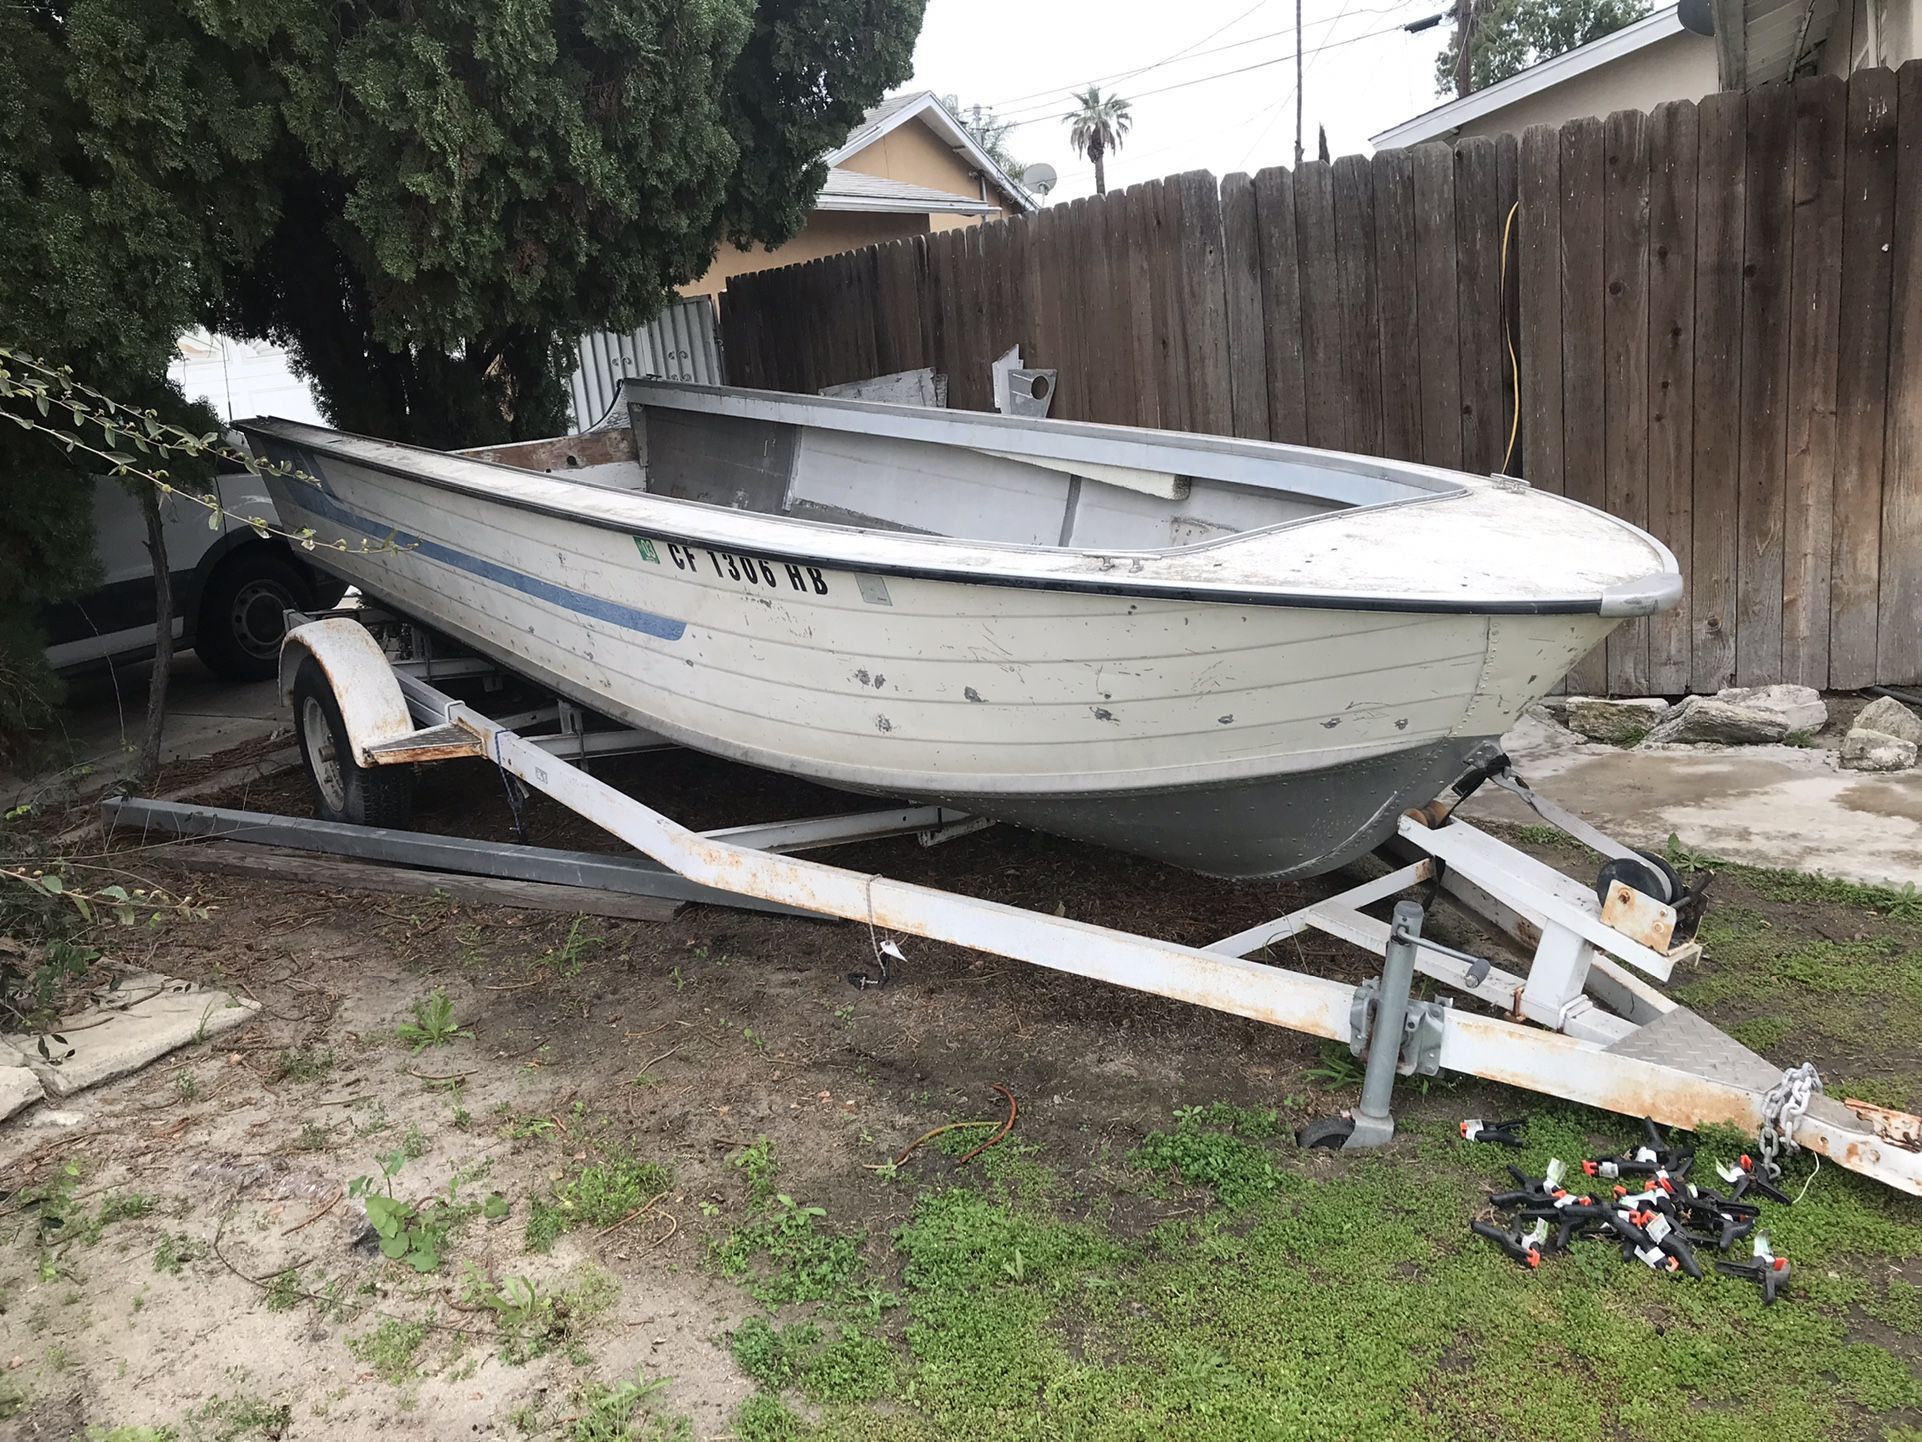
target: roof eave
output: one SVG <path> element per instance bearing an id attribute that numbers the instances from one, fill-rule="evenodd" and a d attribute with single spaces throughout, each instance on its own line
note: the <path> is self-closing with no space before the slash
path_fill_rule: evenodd
<path id="1" fill-rule="evenodd" d="M 813 208 L 818 211 L 857 212 L 885 214 L 953 214 L 987 216 L 997 213 L 997 207 L 990 204 L 957 199 L 951 202 L 936 202 L 915 198 L 890 199 L 824 195 L 817 198 Z"/>
<path id="2" fill-rule="evenodd" d="M 1436 107 L 1369 138 L 1376 149 L 1403 147 L 1446 136 L 1473 120 L 1685 31 L 1672 4 L 1612 33 L 1530 67 L 1491 86 Z"/>
<path id="3" fill-rule="evenodd" d="M 936 95 L 926 91 L 912 103 L 903 105 L 870 130 L 865 126 L 858 128 L 846 143 L 823 158 L 831 167 L 872 145 L 908 121 L 925 116 L 953 148 L 962 151 L 977 169 L 1021 211 L 1033 211 L 1039 209 L 1038 202 L 997 164 L 963 127 L 957 124 Z"/>

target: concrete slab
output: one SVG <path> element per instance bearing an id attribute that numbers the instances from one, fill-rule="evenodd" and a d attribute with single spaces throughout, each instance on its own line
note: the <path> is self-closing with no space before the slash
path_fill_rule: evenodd
<path id="1" fill-rule="evenodd" d="M 123 1009 L 98 1008 L 70 1021 L 64 1034 L 74 1053 L 56 1065 L 39 1058 L 31 1038 L 10 1035 L 5 1043 L 26 1053 L 26 1065 L 48 1097 L 60 1099 L 133 1072 L 180 1046 L 228 1031 L 254 1018 L 258 1004 L 218 990 L 205 990 L 167 978 L 138 979 L 123 989 L 129 996 L 137 993 L 143 981 L 159 980 L 168 987 Z"/>
<path id="2" fill-rule="evenodd" d="M 1783 867 L 1866 884 L 1922 886 L 1922 772 L 1877 774 L 1840 771 L 1833 751 L 1783 746 L 1618 748 L 1585 743 L 1572 745 L 1537 722 L 1527 721 L 1506 739 L 1518 770 L 1533 787 L 1631 845 L 1660 848 L 1672 832 L 1692 851 L 1757 866 Z M 1538 820 L 1518 800 L 1493 788 L 1482 788 L 1463 814 L 1523 824 Z"/>
<path id="3" fill-rule="evenodd" d="M 44 1091 L 38 1078 L 22 1060 L 18 1065 L 8 1061 L 0 1065 L 0 1121 L 5 1119 L 44 1097 Z"/>
<path id="4" fill-rule="evenodd" d="M 51 792 L 93 793 L 122 776 L 131 765 L 145 718 L 148 663 L 73 678 L 68 684 L 68 700 L 61 722 L 65 735 L 59 748 L 66 762 L 30 777 L 0 772 L 0 800 L 9 806 Z M 279 732 L 290 733 L 292 727 L 273 680 L 237 684 L 215 677 L 191 652 L 176 656 L 162 754 L 163 763 L 205 758 Z"/>

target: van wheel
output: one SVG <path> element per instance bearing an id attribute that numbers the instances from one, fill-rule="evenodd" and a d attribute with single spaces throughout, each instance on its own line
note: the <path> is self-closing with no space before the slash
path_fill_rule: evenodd
<path id="1" fill-rule="evenodd" d="M 208 668 L 224 678 L 239 681 L 270 679 L 277 675 L 280 643 L 285 633 L 284 612 L 289 609 L 307 609 L 311 604 L 310 587 L 296 566 L 264 549 L 254 548 L 239 552 L 217 566 L 207 584 L 199 614 L 194 649 Z"/>
<path id="2" fill-rule="evenodd" d="M 296 675 L 293 693 L 294 716 L 303 760 L 315 790 L 317 814 L 324 821 L 402 829 L 411 821 L 415 778 L 413 767 L 406 765 L 366 767 L 356 762 L 332 687 L 320 663 L 310 655 L 303 658 Z"/>

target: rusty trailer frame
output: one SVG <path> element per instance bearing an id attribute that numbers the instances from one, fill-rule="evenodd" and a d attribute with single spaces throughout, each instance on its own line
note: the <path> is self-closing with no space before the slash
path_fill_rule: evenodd
<path id="1" fill-rule="evenodd" d="M 1400 818 L 1395 846 L 1407 863 L 1372 881 L 1205 947 L 1193 947 L 785 854 L 750 827 L 736 835 L 694 831 L 599 779 L 560 753 L 552 738 L 528 738 L 389 660 L 371 633 L 351 617 L 291 617 L 282 660 L 283 693 L 304 657 L 317 659 L 334 691 L 358 764 L 371 767 L 461 756 L 483 757 L 659 864 L 706 888 L 866 925 L 874 932 L 931 939 L 1214 1009 L 1369 1050 L 1375 1016 L 1404 1010 L 1398 1072 L 1449 1070 L 1684 1129 L 1722 1123 L 1753 1134 L 1769 1121 L 1767 1098 L 1783 1072 L 1658 990 L 1695 944 L 1670 945 L 1674 911 L 1650 898 L 1610 894 L 1607 908 L 1587 888 L 1437 805 Z M 1415 971 L 1490 1008 L 1489 1013 L 1437 1002 L 1382 997 L 1376 980 L 1355 986 L 1255 959 L 1279 941 L 1311 928 L 1386 956 L 1392 927 L 1365 910 L 1420 884 L 1438 890 L 1517 942 L 1530 959 L 1520 973 L 1425 939 L 1416 944 Z M 1798 1145 L 1905 1192 L 1922 1195 L 1922 1119 L 1816 1094 L 1791 1133 Z M 1383 1129 L 1358 1130 L 1350 1146 L 1380 1141 Z"/>

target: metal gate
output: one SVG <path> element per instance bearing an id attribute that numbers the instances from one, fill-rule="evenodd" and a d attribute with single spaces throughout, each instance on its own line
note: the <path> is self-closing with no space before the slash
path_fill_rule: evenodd
<path id="1" fill-rule="evenodd" d="M 726 384 L 712 299 L 699 296 L 675 301 L 644 326 L 627 333 L 596 332 L 582 338 L 577 345 L 578 367 L 568 382 L 576 430 L 588 430 L 605 418 L 617 395 L 622 378 L 655 378 L 712 385 Z"/>

